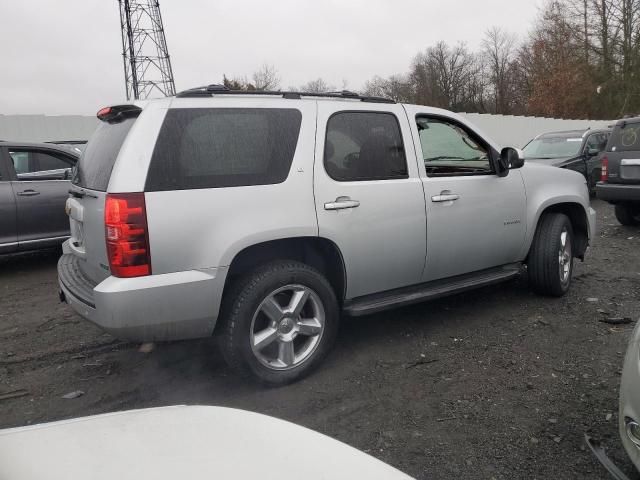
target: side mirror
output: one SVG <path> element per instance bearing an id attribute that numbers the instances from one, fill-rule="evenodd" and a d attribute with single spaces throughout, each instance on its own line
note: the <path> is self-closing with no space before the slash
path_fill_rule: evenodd
<path id="1" fill-rule="evenodd" d="M 510 147 L 506 147 L 501 150 L 499 161 L 499 172 L 498 172 L 500 176 L 507 176 L 509 169 L 521 168 L 524 164 L 524 159 L 522 151 L 518 149 Z"/>
<path id="2" fill-rule="evenodd" d="M 598 155 L 600 152 L 600 150 L 596 148 L 589 148 L 586 153 L 588 157 L 592 157 Z"/>

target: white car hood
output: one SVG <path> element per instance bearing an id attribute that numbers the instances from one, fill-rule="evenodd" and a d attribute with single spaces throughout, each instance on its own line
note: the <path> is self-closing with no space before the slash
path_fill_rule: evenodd
<path id="1" fill-rule="evenodd" d="M 0 430 L 0 479 L 22 480 L 93 479 L 124 480 L 150 478 L 156 479 L 275 479 L 279 480 L 298 479 L 411 479 L 407 475 L 372 457 L 329 437 L 285 421 L 259 414 L 230 408 L 203 406 L 174 406 L 112 413 L 13 429 Z"/>

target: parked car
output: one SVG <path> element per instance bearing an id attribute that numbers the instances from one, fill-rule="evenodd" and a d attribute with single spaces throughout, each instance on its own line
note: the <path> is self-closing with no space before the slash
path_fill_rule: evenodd
<path id="1" fill-rule="evenodd" d="M 640 471 L 640 392 L 638 388 L 640 381 L 640 323 L 638 323 L 630 336 L 623 366 L 620 385 L 618 423 L 620 438 L 625 450 L 636 469 Z M 597 440 L 586 435 L 586 443 L 599 461 L 616 480 L 630 480 L 628 476 L 624 474 L 607 454 L 602 444 Z"/>
<path id="2" fill-rule="evenodd" d="M 58 140 L 54 141 L 45 142 L 48 143 L 55 144 L 72 150 L 79 155 L 81 155 L 86 147 L 87 140 Z"/>
<path id="3" fill-rule="evenodd" d="M 0 142 L 0 254 L 51 247 L 60 244 L 69 237 L 69 221 L 64 209 L 70 186 L 71 169 L 76 165 L 79 155 L 65 148 L 50 144 L 10 142 Z"/>
<path id="4" fill-rule="evenodd" d="M 620 434 L 624 448 L 638 470 L 640 470 L 640 393 L 637 386 L 640 385 L 640 326 L 636 326 L 631 336 L 625 357 L 620 386 L 619 425 Z"/>
<path id="5" fill-rule="evenodd" d="M 15 480 L 45 479 L 50 480 L 84 479 L 101 480 L 136 480 L 146 478 L 174 480 L 178 478 L 192 479 L 201 478 L 247 480 L 259 479 L 296 480 L 352 479 L 387 480 L 412 480 L 409 476 L 375 458 L 332 438 L 289 422 L 261 414 L 230 408 L 207 406 L 172 406 L 110 413 L 17 428 L 0 430 L 0 478 Z"/>
<path id="6" fill-rule="evenodd" d="M 608 141 L 603 162 L 601 179 L 596 188 L 598 198 L 615 205 L 615 216 L 622 225 L 640 225 L 640 117 L 618 120 Z"/>
<path id="7" fill-rule="evenodd" d="M 546 133 L 538 136 L 528 143 L 523 150 L 525 160 L 545 164 L 576 171 L 582 174 L 588 182 L 590 192 L 595 195 L 595 187 L 601 176 L 601 158 L 611 131 L 609 129 L 593 130 L 589 129 Z"/>
<path id="8" fill-rule="evenodd" d="M 352 94 L 239 93 L 212 86 L 145 103 L 104 108 L 97 113 L 101 122 L 81 158 L 67 205 L 72 233 L 58 266 L 61 295 L 79 314 L 117 336 L 140 341 L 194 338 L 217 334 L 225 357 L 231 366 L 271 384 L 283 384 L 301 378 L 322 360 L 336 336 L 340 314 L 364 315 L 511 279 L 527 264 L 531 287 L 540 294 L 561 296 L 570 288 L 574 257 L 583 259 L 596 224 L 584 179 L 576 173 L 533 164 L 524 168 L 517 149 L 497 150 L 496 145 L 462 117 L 448 111 Z"/>

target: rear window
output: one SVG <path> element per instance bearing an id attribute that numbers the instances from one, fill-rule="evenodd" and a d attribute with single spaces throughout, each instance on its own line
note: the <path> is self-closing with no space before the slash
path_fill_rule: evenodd
<path id="1" fill-rule="evenodd" d="M 623 126 L 621 125 L 616 125 L 607 144 L 607 151 L 611 152 L 626 151 L 640 151 L 640 123 L 628 123 Z"/>
<path id="2" fill-rule="evenodd" d="M 101 122 L 92 136 L 78 162 L 77 168 L 72 181 L 76 185 L 93 190 L 106 191 L 115 161 L 123 143 L 136 118 L 129 118 L 117 123 L 111 123 Z"/>
<path id="3" fill-rule="evenodd" d="M 213 108 L 215 109 L 171 109 L 167 114 L 155 147 L 147 179 L 145 191 L 155 191 L 259 185 L 281 183 L 287 178 L 295 151 L 301 124 L 301 113 L 294 109 Z"/>

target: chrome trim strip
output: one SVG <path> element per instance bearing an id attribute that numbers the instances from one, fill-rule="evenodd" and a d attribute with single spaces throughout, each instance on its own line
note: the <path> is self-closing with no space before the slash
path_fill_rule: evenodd
<path id="1" fill-rule="evenodd" d="M 622 159 L 621 162 L 621 166 L 640 166 L 640 159 Z"/>
<path id="2" fill-rule="evenodd" d="M 51 241 L 64 240 L 70 238 L 70 235 L 65 235 L 67 236 L 51 237 L 41 239 L 29 240 L 20 241 L 16 243 L 20 245 L 38 243 Z"/>

